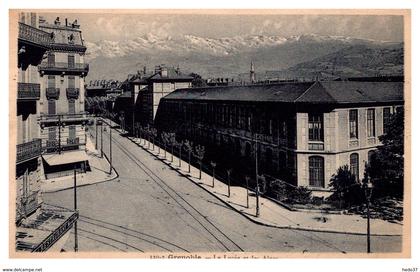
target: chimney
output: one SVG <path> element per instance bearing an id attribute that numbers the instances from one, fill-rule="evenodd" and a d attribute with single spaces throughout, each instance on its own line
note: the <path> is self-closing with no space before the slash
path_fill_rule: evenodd
<path id="1" fill-rule="evenodd" d="M 161 67 L 160 65 L 160 73 L 161 77 L 168 77 L 168 71 L 167 66 L 166 68 L 163 64 Z"/>
<path id="2" fill-rule="evenodd" d="M 69 19 L 65 18 L 65 25 L 67 28 L 68 24 L 68 20 Z"/>

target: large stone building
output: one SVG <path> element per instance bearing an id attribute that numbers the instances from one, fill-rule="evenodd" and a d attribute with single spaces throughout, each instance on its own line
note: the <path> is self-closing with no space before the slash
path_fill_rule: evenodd
<path id="1" fill-rule="evenodd" d="M 121 83 L 121 88 L 125 92 L 117 98 L 114 104 L 113 111 L 118 115 L 117 120 L 125 130 L 130 131 L 135 126 L 139 124 L 143 126 L 153 126 L 160 101 L 163 97 L 180 88 L 188 88 L 192 86 L 193 77 L 183 74 L 179 68 L 169 67 L 164 65 L 160 65 L 155 67 L 154 71 L 148 73 L 145 68 L 134 75 L 130 75 L 128 79 Z"/>
<path id="2" fill-rule="evenodd" d="M 59 210 L 43 203 L 40 191 L 44 172 L 42 161 L 42 155 L 44 150 L 42 142 L 39 121 L 45 99 L 45 90 L 38 69 L 43 57 L 51 48 L 54 38 L 50 33 L 39 28 L 39 18 L 37 13 L 19 13 L 17 48 L 18 52 L 17 83 L 16 119 L 12 120 L 13 126 L 16 130 L 16 195 L 16 251 L 45 251 L 55 249 L 60 250 L 62 243 L 66 240 L 64 236 L 68 235 L 70 230 L 78 216 L 77 212 L 66 210 Z"/>
<path id="3" fill-rule="evenodd" d="M 259 174 L 267 174 L 299 186 L 306 186 L 320 194 L 328 189 L 329 180 L 339 167 L 347 164 L 355 175 L 362 180 L 365 163 L 369 160 L 369 152 L 375 149 L 380 143 L 378 137 L 386 131 L 384 126 L 392 113 L 404 105 L 402 82 L 357 82 L 343 81 L 321 82 L 302 82 L 240 86 L 179 89 L 163 98 L 156 116 L 156 123 L 159 131 L 175 131 L 179 139 L 188 139 L 207 146 L 207 159 L 219 161 L 219 165 L 236 168 L 237 172 L 255 176 L 255 157 L 258 158 Z M 255 145 L 258 151 L 256 157 Z"/>
<path id="4" fill-rule="evenodd" d="M 40 136 L 46 154 L 43 155 L 45 173 L 48 178 L 73 172 L 74 167 L 82 168 L 87 158 L 83 150 L 86 143 L 85 126 L 87 122 L 87 118 L 84 107 L 85 91 L 85 77 L 89 70 L 89 65 L 85 63 L 84 58 L 86 49 L 82 36 L 82 32 L 76 20 L 70 24 L 66 18 L 62 23 L 58 17 L 53 24 L 41 21 L 39 26 L 41 30 L 49 33 L 54 40 L 46 54 L 46 57 L 37 68 L 41 77 L 40 86 L 41 94 L 39 102 Z"/>

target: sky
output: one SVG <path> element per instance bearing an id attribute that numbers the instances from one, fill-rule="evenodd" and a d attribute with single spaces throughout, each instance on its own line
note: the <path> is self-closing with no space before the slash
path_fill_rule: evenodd
<path id="1" fill-rule="evenodd" d="M 65 16 L 71 21 L 78 18 L 85 41 L 96 42 L 101 40 L 122 41 L 127 40 L 150 33 L 162 37 L 174 37 L 186 34 L 212 38 L 230 37 L 240 35 L 271 35 L 288 37 L 294 35 L 311 34 L 335 36 L 344 36 L 385 41 L 403 42 L 403 16 L 377 15 L 284 15 L 280 14 L 254 15 L 186 14 L 147 14 L 73 13 L 62 14 L 54 13 L 41 13 L 51 24 L 57 15 L 64 21 Z"/>

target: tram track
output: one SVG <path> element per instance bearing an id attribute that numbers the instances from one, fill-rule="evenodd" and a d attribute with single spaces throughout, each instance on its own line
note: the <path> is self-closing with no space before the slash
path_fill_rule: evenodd
<path id="1" fill-rule="evenodd" d="M 245 251 L 229 237 L 203 214 L 199 211 L 187 200 L 179 193 L 175 190 L 169 185 L 151 169 L 139 159 L 137 157 L 134 153 L 127 148 L 124 144 L 113 138 L 113 142 L 117 145 L 121 152 L 125 154 L 128 158 L 152 180 L 174 201 L 188 214 L 211 236 L 220 244 L 223 250 L 230 251 Z"/>

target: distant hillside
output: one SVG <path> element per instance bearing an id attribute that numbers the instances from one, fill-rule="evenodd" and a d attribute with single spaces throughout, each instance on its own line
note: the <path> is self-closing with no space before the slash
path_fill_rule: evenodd
<path id="1" fill-rule="evenodd" d="M 310 66 L 303 66 L 305 73 L 312 73 L 311 69 L 327 70 L 328 58 L 324 61 L 322 69 L 316 65 L 310 65 L 311 61 L 318 60 L 342 50 L 388 46 L 386 42 L 359 39 L 346 37 L 306 35 L 288 37 L 270 36 L 241 36 L 226 38 L 207 38 L 188 35 L 176 38 L 167 37 L 163 38 L 151 35 L 148 35 L 131 40 L 118 42 L 104 41 L 94 43 L 86 42 L 87 50 L 86 58 L 90 65 L 90 71 L 87 79 L 99 79 L 108 78 L 124 80 L 128 74 L 132 74 L 146 66 L 150 69 L 159 64 L 164 64 L 174 66 L 180 66 L 181 70 L 187 73 L 194 72 L 206 77 L 216 77 L 237 78 L 240 73 L 249 73 L 250 61 L 254 62 L 257 73 L 268 71 L 283 71 L 287 68 L 290 73 L 300 69 L 300 63 L 306 63 Z M 344 57 L 340 65 L 346 66 Z M 337 72 L 341 68 L 337 66 Z"/>
<path id="2" fill-rule="evenodd" d="M 353 45 L 326 55 L 309 61 L 303 62 L 286 69 L 279 71 L 267 71 L 262 77 L 267 79 L 284 78 L 290 79 L 293 78 L 314 78 L 319 77 L 323 78 L 346 77 L 366 76 L 389 75 L 403 75 L 404 71 L 404 57 L 403 44 L 392 44 L 390 45 Z"/>

